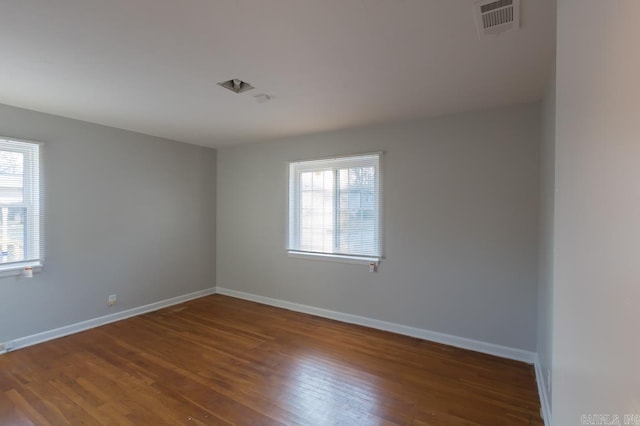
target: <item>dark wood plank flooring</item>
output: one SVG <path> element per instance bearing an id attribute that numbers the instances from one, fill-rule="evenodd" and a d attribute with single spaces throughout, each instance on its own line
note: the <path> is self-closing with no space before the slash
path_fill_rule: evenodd
<path id="1" fill-rule="evenodd" d="M 539 403 L 533 368 L 529 365 L 404 336 L 347 324 L 219 295 L 213 295 L 13 352 L 0 356 L 0 425 L 7 425 L 95 425 L 161 425 L 166 424 L 235 425 L 543 425 L 539 415 Z"/>

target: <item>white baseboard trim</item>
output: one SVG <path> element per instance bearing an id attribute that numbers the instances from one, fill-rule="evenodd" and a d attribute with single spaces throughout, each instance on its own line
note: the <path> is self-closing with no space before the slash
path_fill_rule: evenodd
<path id="1" fill-rule="evenodd" d="M 365 317 L 315 307 L 257 295 L 238 291 L 222 287 L 216 287 L 216 293 L 304 313 L 349 323 L 396 333 L 435 342 L 505 358 L 524 362 L 530 364 L 535 363 L 535 353 L 528 351 L 442 333 Z"/>
<path id="2" fill-rule="evenodd" d="M 126 310 L 80 322 L 24 337 L 18 338 L 0 345 L 7 350 L 0 351 L 0 355 L 4 352 L 16 350 L 54 339 L 83 331 L 103 325 L 164 308 L 208 295 L 215 294 L 216 288 L 210 288 L 179 296 Z"/>
<path id="3" fill-rule="evenodd" d="M 549 396 L 547 392 L 546 378 L 541 366 L 539 357 L 536 353 L 535 358 L 534 366 L 536 378 L 541 405 L 541 411 L 545 426 L 550 426 L 551 422 L 551 408 L 549 402 Z"/>
<path id="4" fill-rule="evenodd" d="M 317 316 L 405 335 L 470 350 L 528 363 L 534 366 L 545 426 L 550 426 L 551 412 L 546 389 L 545 377 L 541 369 L 537 353 L 433 331 L 320 308 L 238 291 L 221 287 L 214 287 L 202 290 L 122 311 L 16 339 L 0 344 L 0 355 L 7 352 L 23 348 L 125 319 L 216 293 Z"/>

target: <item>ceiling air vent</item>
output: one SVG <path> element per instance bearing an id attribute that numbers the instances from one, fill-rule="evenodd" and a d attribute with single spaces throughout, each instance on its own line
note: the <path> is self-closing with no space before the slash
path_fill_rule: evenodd
<path id="1" fill-rule="evenodd" d="M 519 28 L 519 18 L 520 0 L 483 0 L 475 3 L 474 10 L 480 36 L 493 35 L 499 34 L 503 32 L 514 30 Z"/>
<path id="2" fill-rule="evenodd" d="M 255 88 L 250 84 L 239 79 L 233 79 L 217 83 L 219 85 L 236 93 L 241 93 Z"/>

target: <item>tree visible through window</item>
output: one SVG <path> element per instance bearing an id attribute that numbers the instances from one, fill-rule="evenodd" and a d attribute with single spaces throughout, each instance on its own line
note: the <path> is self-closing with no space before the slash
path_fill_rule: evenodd
<path id="1" fill-rule="evenodd" d="M 289 251 L 361 257 L 380 257 L 379 191 L 380 186 L 379 153 L 330 159 L 290 163 Z"/>
<path id="2" fill-rule="evenodd" d="M 22 263 L 31 265 L 40 263 L 42 252 L 41 245 L 39 169 L 39 145 L 34 143 L 0 139 L 0 270 L 20 267 Z"/>

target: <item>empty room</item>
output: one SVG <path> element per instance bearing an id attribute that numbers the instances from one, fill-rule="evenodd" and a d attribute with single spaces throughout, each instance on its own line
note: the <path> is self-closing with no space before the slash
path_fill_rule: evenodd
<path id="1" fill-rule="evenodd" d="M 0 425 L 640 425 L 640 119 L 639 0 L 0 0 Z"/>

